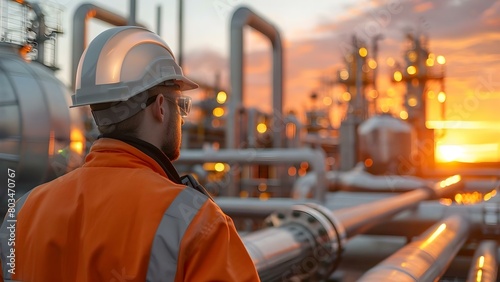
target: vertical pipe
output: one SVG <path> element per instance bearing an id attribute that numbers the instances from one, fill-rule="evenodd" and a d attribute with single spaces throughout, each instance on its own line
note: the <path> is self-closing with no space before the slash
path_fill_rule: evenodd
<path id="1" fill-rule="evenodd" d="M 42 9 L 38 3 L 33 3 L 31 6 L 36 15 L 38 26 L 36 33 L 36 37 L 37 47 L 36 47 L 38 51 L 36 62 L 37 61 L 42 64 L 45 65 L 45 42 L 47 39 L 46 34 L 46 30 L 47 28 L 45 22 L 45 16 Z"/>
<path id="2" fill-rule="evenodd" d="M 179 20 L 178 27 L 179 46 L 178 49 L 178 64 L 182 69 L 183 63 L 183 0 L 179 0 L 178 3 L 179 7 L 178 14 L 179 12 L 178 19 Z"/>
<path id="3" fill-rule="evenodd" d="M 3 4 L 4 6 L 4 1 L 2 0 L 0 0 L 0 41 L 4 33 L 3 29 L 4 13 L 4 9 Z M 6 8 L 5 10 L 7 10 Z"/>
<path id="4" fill-rule="evenodd" d="M 467 282 L 493 282 L 497 280 L 498 264 L 497 254 L 498 248 L 497 242 L 488 240 L 481 243 L 474 254 L 471 267 L 468 275 Z"/>
<path id="5" fill-rule="evenodd" d="M 363 84 L 363 70 L 362 72 L 363 59 L 359 52 L 360 46 L 359 41 L 354 35 L 353 40 L 353 44 L 355 47 L 356 60 L 355 67 L 356 65 L 355 73 L 356 85 L 355 108 L 355 115 L 358 120 L 364 120 L 365 111 L 364 110 L 364 96 L 362 82 Z"/>
<path id="6" fill-rule="evenodd" d="M 379 34 L 372 39 L 373 51 L 373 58 L 377 64 L 377 66 L 373 71 L 373 88 L 376 92 L 377 90 L 377 95 L 373 100 L 373 107 L 374 111 L 373 114 L 377 114 L 377 108 L 378 92 L 377 80 L 378 74 L 378 70 L 380 67 L 378 64 L 378 41 L 383 39 L 383 35 Z"/>
<path id="7" fill-rule="evenodd" d="M 157 8 L 157 19 L 156 28 L 156 32 L 161 38 L 161 34 L 162 16 L 162 9 L 161 5 L 158 5 Z"/>
<path id="8" fill-rule="evenodd" d="M 130 13 L 128 21 L 127 25 L 128 24 L 130 26 L 135 26 L 136 24 L 136 9 L 137 5 L 136 4 L 136 0 L 130 0 Z"/>
<path id="9" fill-rule="evenodd" d="M 96 18 L 115 26 L 123 26 L 127 25 L 127 18 L 95 5 L 86 3 L 79 6 L 76 10 L 73 17 L 72 46 L 72 65 L 71 67 L 72 75 L 71 79 L 72 83 L 72 90 L 74 87 L 76 72 L 80 58 L 83 53 L 87 43 L 86 33 L 87 21 L 92 18 Z M 144 27 L 141 23 L 136 25 Z"/>
<path id="10" fill-rule="evenodd" d="M 246 7 L 240 7 L 234 12 L 231 20 L 230 39 L 230 63 L 231 85 L 231 98 L 229 102 L 230 109 L 226 121 L 226 147 L 232 149 L 237 148 L 239 144 L 236 131 L 237 120 L 237 113 L 242 106 L 243 94 L 243 70 L 244 66 L 243 55 L 243 27 L 247 25 L 260 32 L 270 40 L 273 48 L 273 68 L 272 72 L 273 90 L 273 145 L 276 148 L 282 147 L 283 140 L 282 131 L 284 127 L 282 109 L 283 106 L 282 93 L 283 84 L 282 79 L 282 45 L 279 31 L 272 25 Z"/>

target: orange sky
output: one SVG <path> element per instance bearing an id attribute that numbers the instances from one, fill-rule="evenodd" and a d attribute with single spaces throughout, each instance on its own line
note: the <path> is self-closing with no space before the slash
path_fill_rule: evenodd
<path id="1" fill-rule="evenodd" d="M 311 107 L 309 96 L 313 91 L 323 95 L 338 96 L 344 91 L 340 88 L 329 89 L 320 83 L 320 77 L 332 77 L 342 66 L 342 55 L 349 46 L 353 34 L 369 43 L 375 34 L 380 33 L 386 38 L 379 45 L 379 83 L 381 95 L 386 95 L 390 87 L 395 87 L 390 83 L 389 68 L 385 62 L 389 56 L 401 61 L 404 48 L 404 38 L 407 31 L 418 32 L 429 37 L 429 51 L 446 57 L 446 77 L 445 84 L 447 96 L 445 119 L 453 121 L 493 121 L 497 119 L 500 95 L 500 32 L 500 1 L 489 0 L 479 1 L 463 0 L 415 1 L 372 1 L 371 7 L 352 6 L 344 16 L 330 19 L 324 19 L 311 31 L 307 39 L 295 40 L 284 38 L 284 110 L 302 112 Z M 246 64 L 245 103 L 267 111 L 271 110 L 270 46 L 266 39 L 255 32 L 246 31 Z M 198 52 L 187 57 L 187 68 L 193 77 L 209 78 L 214 69 L 221 69 L 222 84 L 228 86 L 228 56 L 212 52 Z M 442 139 L 437 141 L 441 144 L 462 144 L 491 143 L 499 145 L 500 135 L 500 128 L 494 126 L 490 128 L 459 130 L 460 123 L 454 123 Z M 435 100 L 429 100 L 429 120 L 440 120 L 441 116 L 440 106 Z M 500 154 L 497 149 L 496 158 L 500 162 Z M 339 121 L 334 112 L 333 121 Z M 274 24 L 279 27 L 279 22 Z"/>

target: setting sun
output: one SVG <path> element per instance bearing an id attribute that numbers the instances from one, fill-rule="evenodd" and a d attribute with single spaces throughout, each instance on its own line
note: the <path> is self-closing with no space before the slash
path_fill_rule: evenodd
<path id="1" fill-rule="evenodd" d="M 439 162 L 451 162 L 459 160 L 464 158 L 465 156 L 463 147 L 462 147 L 458 145 L 438 145 L 436 149 L 436 160 Z"/>
<path id="2" fill-rule="evenodd" d="M 486 162 L 493 162 L 497 161 L 499 152 L 498 148 L 498 144 L 462 144 L 458 145 L 438 144 L 436 146 L 436 161 L 439 162 L 454 162 L 454 161 L 467 163 Z"/>

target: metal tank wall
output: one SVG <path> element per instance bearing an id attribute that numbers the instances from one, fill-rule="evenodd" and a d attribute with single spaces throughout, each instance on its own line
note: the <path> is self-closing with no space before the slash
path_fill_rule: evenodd
<path id="1" fill-rule="evenodd" d="M 16 174 L 15 181 L 16 198 L 18 198 L 35 186 L 53 179 L 81 165 L 85 151 L 85 131 L 83 121 L 84 113 L 79 109 L 69 109 L 70 99 L 69 90 L 56 78 L 51 70 L 38 62 L 25 61 L 19 54 L 17 44 L 0 43 L 0 170 L 6 178 L 8 168 L 15 170 Z M 0 191 L 0 207 L 7 207 L 7 191 Z M 0 209 L 2 215 L 6 212 Z"/>
<path id="2" fill-rule="evenodd" d="M 359 140 L 360 160 L 365 162 L 366 170 L 373 174 L 412 174 L 411 167 L 407 165 L 415 156 L 415 147 L 412 127 L 407 123 L 388 114 L 385 114 L 372 117 L 361 124 L 358 129 Z"/>

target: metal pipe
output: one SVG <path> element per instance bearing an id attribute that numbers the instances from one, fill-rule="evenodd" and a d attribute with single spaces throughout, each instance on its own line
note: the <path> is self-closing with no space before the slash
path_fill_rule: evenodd
<path id="1" fill-rule="evenodd" d="M 179 46 L 178 55 L 178 63 L 181 68 L 183 65 L 183 12 L 183 0 L 179 0 L 178 3 L 178 9 L 179 7 L 178 14 L 178 35 L 179 43 L 178 41 Z"/>
<path id="2" fill-rule="evenodd" d="M 437 281 L 446 270 L 456 254 L 467 239 L 469 232 L 469 221 L 460 216 L 455 215 L 435 224 L 423 234 L 415 240 L 395 253 L 363 275 L 358 281 L 366 282 L 373 281 L 393 281 L 397 282 L 416 281 Z"/>
<path id="3" fill-rule="evenodd" d="M 135 26 L 136 24 L 136 10 L 137 6 L 136 4 L 136 0 L 130 0 L 130 8 L 129 6 L 130 12 L 129 17 L 128 19 L 128 23 L 126 23 L 130 26 Z"/>
<path id="4" fill-rule="evenodd" d="M 312 204 L 294 206 L 289 210 L 272 214 L 267 220 L 267 224 L 274 227 L 266 228 L 241 237 L 254 263 L 262 281 L 309 281 L 327 277 L 337 266 L 345 241 L 345 234 L 342 230 L 342 226 L 328 210 L 320 206 Z"/>
<path id="5" fill-rule="evenodd" d="M 418 177 L 394 175 L 373 175 L 362 170 L 356 168 L 349 171 L 330 171 L 326 172 L 326 185 L 329 191 L 337 191 L 376 192 L 405 192 L 429 186 L 431 182 Z M 306 199 L 310 193 L 311 194 L 316 185 L 316 177 L 313 173 L 309 173 L 304 176 L 297 179 L 293 185 L 292 194 L 295 199 Z"/>
<path id="6" fill-rule="evenodd" d="M 376 235 L 399 236 L 411 237 L 424 231 L 438 221 L 451 215 L 458 214 L 468 219 L 471 224 L 471 236 L 478 238 L 491 238 L 500 234 L 500 202 L 498 196 L 488 201 L 472 205 L 467 205 L 451 204 L 447 202 L 435 201 L 426 201 L 419 204 L 417 208 L 412 209 L 399 214 L 391 220 L 380 224 L 366 231 L 365 234 Z M 368 193 L 349 193 L 353 195 L 348 197 L 347 193 L 338 192 L 340 193 L 329 194 L 327 206 L 335 211 L 346 206 L 364 205 L 369 198 L 376 198 L 387 197 L 387 195 Z"/>
<path id="7" fill-rule="evenodd" d="M 237 112 L 242 107 L 243 97 L 243 86 L 244 82 L 243 77 L 243 28 L 248 25 L 268 37 L 271 42 L 273 50 L 273 63 L 272 76 L 273 86 L 272 90 L 273 100 L 272 108 L 274 115 L 273 138 L 273 146 L 276 148 L 282 147 L 283 142 L 282 129 L 283 126 L 281 120 L 282 116 L 283 98 L 282 100 L 283 78 L 282 70 L 283 66 L 282 59 L 283 55 L 281 39 L 278 29 L 246 7 L 240 7 L 234 12 L 231 20 L 230 39 L 230 62 L 231 88 L 232 94 L 229 102 L 230 109 L 226 121 L 227 125 L 226 138 L 226 144 L 227 148 L 234 149 L 238 147 L 241 140 L 237 140 L 236 130 L 237 120 L 236 122 Z"/>
<path id="8" fill-rule="evenodd" d="M 353 44 L 355 48 L 355 77 L 355 83 L 356 91 L 354 103 L 354 113 L 356 117 L 360 120 L 364 120 L 366 118 L 365 105 L 365 96 L 363 86 L 363 73 L 362 69 L 363 63 L 363 56 L 362 58 L 359 51 L 360 47 L 360 41 L 353 35 Z"/>
<path id="9" fill-rule="evenodd" d="M 116 26 L 123 26 L 127 25 L 127 18 L 95 5 L 87 3 L 79 6 L 76 10 L 73 17 L 72 58 L 71 74 L 72 76 L 72 89 L 74 89 L 74 85 L 76 72 L 81 55 L 82 55 L 87 44 L 87 35 L 86 28 L 88 19 L 95 18 Z M 144 27 L 142 24 L 135 24 L 139 26 Z"/>
<path id="10" fill-rule="evenodd" d="M 179 158 L 175 163 L 188 164 L 194 164 L 206 162 L 220 162 L 244 164 L 257 164 L 280 165 L 291 163 L 309 162 L 311 169 L 318 177 L 318 189 L 314 195 L 316 200 L 323 202 L 326 194 L 325 177 L 325 156 L 323 151 L 319 149 L 315 150 L 308 148 L 302 149 L 264 149 L 260 150 L 250 149 L 235 150 L 231 149 L 224 149 L 216 151 L 192 150 L 183 150 Z"/>
<path id="11" fill-rule="evenodd" d="M 402 210 L 411 208 L 416 206 L 419 202 L 429 198 L 429 192 L 425 190 L 416 190 L 410 192 L 404 193 L 400 195 L 386 199 L 373 202 L 360 206 L 342 209 L 334 212 L 335 216 L 341 221 L 346 230 L 347 236 L 353 236 L 362 233 L 382 221 L 402 211 Z M 368 214 L 370 218 L 370 221 L 366 221 Z"/>
<path id="12" fill-rule="evenodd" d="M 471 267 L 468 275 L 467 282 L 493 282 L 497 280 L 498 264 L 498 260 L 497 256 L 498 246 L 496 241 L 487 240 L 481 242 L 474 254 Z"/>
<path id="13" fill-rule="evenodd" d="M 433 188 L 427 187 L 402 194 L 398 196 L 388 198 L 357 206 L 342 209 L 334 211 L 333 213 L 343 225 L 348 237 L 363 233 L 378 223 L 406 209 L 416 207 L 421 201 L 432 198 L 436 199 L 457 190 L 463 186 L 463 182 L 459 176 L 452 176 L 442 181 L 436 182 Z M 371 220 L 366 220 L 368 215 Z"/>
<path id="14" fill-rule="evenodd" d="M 289 262 L 293 261 L 297 262 L 301 258 L 304 251 L 312 249 L 314 245 L 314 237 L 309 233 L 305 227 L 297 225 L 295 226 L 276 230 L 272 229 L 266 229 L 252 233 L 244 237 L 243 241 L 256 267 L 259 271 L 259 276 L 262 281 L 286 281 L 287 275 L 289 268 Z M 264 245 L 266 249 L 266 253 L 260 251 Z M 283 252 L 283 246 L 286 246 L 286 252 Z M 263 269 L 272 269 L 272 271 L 263 271 Z M 301 240 L 296 238 L 301 236 Z"/>
<path id="15" fill-rule="evenodd" d="M 45 41 L 47 41 L 48 40 L 47 35 L 47 27 L 45 21 L 45 16 L 43 11 L 39 4 L 40 3 L 32 3 L 30 5 L 34 12 L 36 16 L 37 25 L 36 36 L 37 47 L 36 47 L 38 52 L 36 61 L 37 61 L 42 64 L 45 65 Z"/>
<path id="16" fill-rule="evenodd" d="M 161 37 L 162 19 L 162 7 L 163 6 L 159 5 L 157 7 L 157 16 L 156 29 L 156 33 Z"/>
<path id="17" fill-rule="evenodd" d="M 411 208 L 421 201 L 426 199 L 438 197 L 459 187 L 460 177 L 452 177 L 436 183 L 432 188 L 417 190 L 357 207 L 343 209 L 332 212 L 327 208 L 315 204 L 295 205 L 290 210 L 273 213 L 266 221 L 270 227 L 243 236 L 245 244 L 262 280 L 270 281 L 295 279 L 300 281 L 305 280 L 323 279 L 335 269 L 339 262 L 346 239 L 356 235 L 370 227 L 387 219 L 397 213 Z M 289 253 L 294 253 L 293 260 L 289 258 Z"/>
<path id="18" fill-rule="evenodd" d="M 223 197 L 216 197 L 215 200 L 217 204 L 225 213 L 231 217 L 246 218 L 260 218 L 264 219 L 274 212 L 289 210 L 292 206 L 307 203 L 302 200 L 295 200 L 288 198 L 270 198 L 264 201 L 257 198 L 245 198 Z M 311 202 L 311 198 L 307 201 Z"/>

